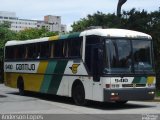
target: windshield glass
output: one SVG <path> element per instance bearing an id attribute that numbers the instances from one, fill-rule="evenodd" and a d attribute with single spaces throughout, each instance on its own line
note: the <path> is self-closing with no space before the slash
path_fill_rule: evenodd
<path id="1" fill-rule="evenodd" d="M 135 72 L 150 71 L 152 70 L 152 62 L 151 57 L 152 59 L 151 54 L 151 41 L 142 41 L 134 40 L 132 41 L 133 47 L 133 52 L 134 64 L 134 68 Z"/>
<path id="2" fill-rule="evenodd" d="M 104 73 L 130 73 L 137 72 L 135 73 L 148 72 L 153 72 L 151 52 L 151 41 L 147 40 L 131 40 L 119 39 L 115 39 L 113 40 L 106 40 L 106 52 L 107 60 L 109 65 L 106 65 L 105 70 L 104 68 Z"/>

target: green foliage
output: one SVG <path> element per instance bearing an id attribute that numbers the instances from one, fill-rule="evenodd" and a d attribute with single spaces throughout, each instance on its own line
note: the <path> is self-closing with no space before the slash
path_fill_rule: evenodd
<path id="1" fill-rule="evenodd" d="M 10 23 L 9 22 L 5 22 L 2 24 L 0 24 L 0 61 L 2 61 L 3 57 L 3 49 L 6 42 L 15 38 L 16 34 L 16 33 L 8 29 L 10 27 Z"/>
<path id="2" fill-rule="evenodd" d="M 18 40 L 22 40 L 33 39 L 44 37 L 48 37 L 51 36 L 56 35 L 59 33 L 53 32 L 49 32 L 47 29 L 43 28 L 39 29 L 33 28 L 29 28 L 31 29 L 26 29 L 17 33 L 17 35 L 16 35 Z"/>
<path id="3" fill-rule="evenodd" d="M 107 14 L 107 15 L 103 13 L 98 11 L 98 12 L 92 15 L 88 15 L 87 18 L 84 18 L 78 21 L 73 23 L 72 27 L 74 32 L 81 31 L 86 29 L 91 26 L 101 26 L 106 28 L 106 27 L 110 28 L 113 27 L 111 28 L 116 27 L 116 28 L 119 27 L 117 28 L 121 27 L 121 26 L 120 22 L 119 17 L 118 17 L 114 14 Z"/>
<path id="4" fill-rule="evenodd" d="M 4 21 L 1 25 L 0 23 L 0 27 L 6 28 L 10 28 L 11 24 L 12 23 L 8 21 Z"/>
<path id="5" fill-rule="evenodd" d="M 3 49 L 6 42 L 10 40 L 22 40 L 33 39 L 43 37 L 47 37 L 59 34 L 56 32 L 49 32 L 48 30 L 44 28 L 40 29 L 33 28 L 29 29 L 26 29 L 22 31 L 15 33 L 17 32 L 14 32 L 9 29 L 10 25 L 10 23 L 9 22 L 5 22 L 2 24 L 0 24 L 0 49 Z M 0 59 L 2 56 L 0 51 L 0 53 Z"/>
<path id="6" fill-rule="evenodd" d="M 120 18 L 118 17 L 114 14 L 105 14 L 101 12 L 94 13 L 93 15 L 89 15 L 85 18 L 83 18 L 78 21 L 73 23 L 72 27 L 74 32 L 77 31 L 81 31 L 86 29 L 90 26 L 101 26 L 104 28 L 122 28 L 135 30 L 144 32 L 153 34 L 151 33 L 154 32 L 150 30 L 154 30 L 158 28 L 159 29 L 160 11 L 160 10 L 158 11 L 153 12 L 149 13 L 148 12 L 144 10 L 140 11 L 135 10 L 137 9 L 132 9 L 129 11 L 123 11 L 123 12 Z"/>
<path id="7" fill-rule="evenodd" d="M 16 37 L 15 36 L 16 33 L 8 29 L 9 25 L 9 23 L 5 22 L 7 23 L 1 24 L 0 25 L 0 49 L 3 48 L 4 48 L 4 46 L 7 41 L 12 39 Z"/>
<path id="8" fill-rule="evenodd" d="M 156 93 L 156 97 L 160 97 L 160 91 L 157 90 Z"/>

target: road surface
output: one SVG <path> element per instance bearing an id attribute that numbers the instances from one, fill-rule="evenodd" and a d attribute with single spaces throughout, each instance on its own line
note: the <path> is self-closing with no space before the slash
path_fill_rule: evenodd
<path id="1" fill-rule="evenodd" d="M 55 117 L 57 117 L 64 118 L 62 116 L 66 117 L 65 115 L 73 115 L 79 116 L 76 114 L 80 114 L 81 117 L 78 117 L 80 120 L 85 118 L 93 120 L 102 120 L 106 119 L 106 115 L 111 117 L 112 119 L 115 115 L 115 120 L 117 120 L 121 118 L 119 116 L 123 117 L 127 116 L 130 117 L 125 119 L 132 119 L 130 118 L 136 119 L 136 114 L 137 116 L 137 120 L 141 119 L 142 120 L 142 116 L 145 115 L 159 115 L 156 119 L 156 120 L 160 119 L 160 106 L 160 102 L 154 102 L 146 101 L 148 102 L 138 101 L 129 101 L 127 104 L 123 105 L 118 105 L 114 103 L 107 103 L 91 102 L 90 105 L 82 107 L 83 106 L 77 106 L 73 103 L 72 99 L 64 97 L 59 97 L 51 95 L 40 94 L 34 93 L 29 93 L 25 96 L 20 96 L 17 89 L 13 89 L 8 87 L 6 87 L 2 84 L 0 84 L 0 114 L 57 114 L 62 114 Z"/>

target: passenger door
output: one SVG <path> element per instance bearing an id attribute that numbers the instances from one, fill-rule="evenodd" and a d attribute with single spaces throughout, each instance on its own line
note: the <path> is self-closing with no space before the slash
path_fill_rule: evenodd
<path id="1" fill-rule="evenodd" d="M 100 45 L 96 45 L 92 47 L 91 52 L 91 67 L 93 78 L 93 85 L 92 90 L 93 100 L 100 101 L 102 101 L 103 95 L 103 91 L 102 84 L 100 78 L 102 68 L 103 60 L 103 47 Z"/>

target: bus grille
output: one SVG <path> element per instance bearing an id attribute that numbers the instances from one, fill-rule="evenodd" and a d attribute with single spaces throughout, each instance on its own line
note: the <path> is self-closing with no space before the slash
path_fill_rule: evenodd
<path id="1" fill-rule="evenodd" d="M 145 87 L 147 85 L 145 84 L 122 84 L 122 87 L 135 87 L 133 88 L 138 87 Z"/>

